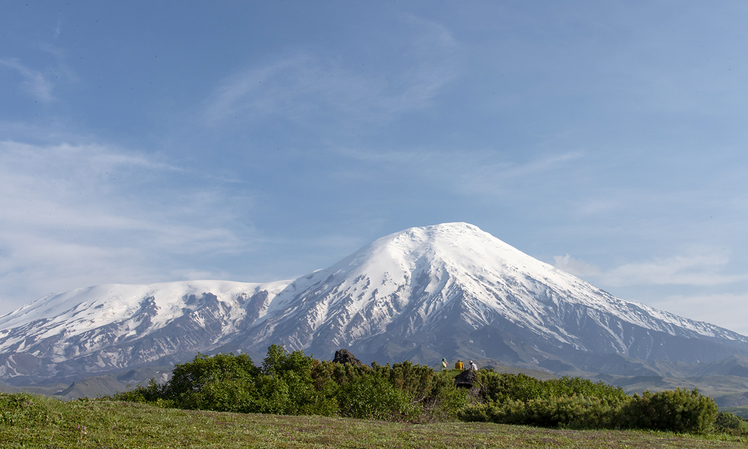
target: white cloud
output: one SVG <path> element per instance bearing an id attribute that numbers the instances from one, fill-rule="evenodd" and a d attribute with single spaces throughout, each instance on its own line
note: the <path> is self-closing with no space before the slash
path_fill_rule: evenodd
<path id="1" fill-rule="evenodd" d="M 566 254 L 565 256 L 554 256 L 555 266 L 556 268 L 576 276 L 594 276 L 600 274 L 600 268 L 596 266 L 587 263 L 581 260 L 573 259 L 570 255 Z"/>
<path id="2" fill-rule="evenodd" d="M 506 195 L 507 191 L 511 191 L 515 194 L 520 194 L 522 189 L 517 188 L 518 183 L 532 179 L 533 188 L 546 184 L 537 182 L 538 176 L 554 172 L 559 173 L 562 168 L 568 167 L 568 163 L 582 158 L 583 154 L 579 152 L 565 152 L 558 154 L 549 154 L 523 162 L 497 160 L 497 155 L 489 153 L 484 154 L 476 153 L 472 158 L 470 153 L 464 153 L 448 163 L 445 167 L 447 173 L 451 172 L 457 174 L 459 180 L 457 188 L 468 193 L 479 193 L 487 195 Z"/>
<path id="3" fill-rule="evenodd" d="M 42 43 L 37 45 L 38 49 L 52 57 L 54 62 L 41 71 L 30 67 L 16 58 L 0 58 L 0 65 L 8 68 L 16 72 L 21 78 L 20 88 L 37 101 L 44 103 L 49 103 L 55 100 L 53 92 L 56 86 L 56 83 L 62 80 L 69 81 L 77 80 L 75 74 L 69 69 L 65 63 L 65 51 L 52 45 Z"/>
<path id="4" fill-rule="evenodd" d="M 650 302 L 652 306 L 689 318 L 710 323 L 735 331 L 744 335 L 748 335 L 748 324 L 745 318 L 748 314 L 748 293 L 731 293 L 729 294 L 714 294 L 689 296 L 681 295 L 670 296 L 663 300 Z"/>
<path id="5" fill-rule="evenodd" d="M 677 256 L 626 264 L 606 270 L 570 256 L 554 256 L 556 268 L 585 279 L 602 288 L 611 289 L 623 287 L 634 292 L 634 297 L 647 297 L 646 304 L 685 317 L 714 324 L 743 334 L 748 335 L 748 325 L 745 319 L 748 314 L 748 293 L 703 293 L 671 295 L 660 295 L 652 292 L 662 292 L 661 285 L 669 290 L 684 289 L 692 290 L 702 287 L 709 289 L 717 287 L 728 287 L 732 290 L 741 288 L 741 282 L 748 280 L 748 275 L 735 275 L 723 274 L 730 262 L 727 252 L 701 247 Z"/>
<path id="6" fill-rule="evenodd" d="M 41 146 L 0 141 L 0 236 L 0 312 L 51 292 L 108 282 L 149 282 L 174 280 L 191 275 L 195 260 L 246 251 L 252 245 L 253 229 L 233 212 L 239 207 L 246 209 L 253 200 L 201 182 L 192 187 L 172 177 L 198 177 L 152 157 L 99 145 L 59 145 Z M 213 273 L 218 278 L 223 272 L 217 268 Z"/>
<path id="7" fill-rule="evenodd" d="M 692 250 L 685 254 L 634 263 L 629 263 L 605 270 L 579 259 L 575 259 L 568 255 L 562 256 L 554 256 L 556 268 L 578 276 L 592 278 L 602 286 L 611 287 L 646 285 L 676 285 L 699 286 L 715 286 L 735 283 L 748 280 L 748 275 L 741 274 L 737 275 L 723 274 L 724 269 L 728 267 L 729 258 L 726 252 L 704 247 Z"/>
<path id="8" fill-rule="evenodd" d="M 22 85 L 23 89 L 33 97 L 42 102 L 48 103 L 54 100 L 52 92 L 54 85 L 43 73 L 29 68 L 20 63 L 17 59 L 12 58 L 10 59 L 0 59 L 0 64 L 16 71 L 23 78 Z"/>
<path id="9" fill-rule="evenodd" d="M 331 150 L 334 154 L 366 163 L 358 172 L 347 166 L 344 176 L 359 179 L 372 177 L 382 179 L 371 170 L 375 166 L 386 172 L 399 173 L 431 182 L 435 185 L 452 193 L 458 192 L 470 196 L 479 195 L 493 197 L 527 194 L 530 190 L 523 190 L 523 185 L 530 184 L 536 188 L 547 180 L 537 182 L 540 176 L 545 176 L 551 173 L 561 173 L 570 163 L 584 157 L 581 152 L 570 152 L 544 155 L 522 162 L 511 161 L 508 154 L 489 150 L 481 151 L 460 149 L 451 151 L 443 151 L 420 148 L 413 150 L 404 150 L 394 151 L 344 147 Z"/>
<path id="10" fill-rule="evenodd" d="M 702 251 L 678 256 L 622 265 L 606 272 L 600 276 L 600 280 L 606 284 L 614 286 L 631 285 L 677 285 L 714 286 L 738 282 L 748 279 L 748 275 L 732 275 L 722 274 L 722 270 L 728 266 L 729 258 L 725 252 L 704 248 Z"/>
<path id="11" fill-rule="evenodd" d="M 415 38 L 401 50 L 409 55 L 407 66 L 391 70 L 399 72 L 395 78 L 381 69 L 348 67 L 337 58 L 329 58 L 311 50 L 280 58 L 260 66 L 255 65 L 222 80 L 211 96 L 206 101 L 205 118 L 208 124 L 218 124 L 223 120 L 236 117 L 258 119 L 271 115 L 299 122 L 315 121 L 328 116 L 344 117 L 348 120 L 389 121 L 401 112 L 426 107 L 443 86 L 456 77 L 455 54 L 457 45 L 448 30 L 442 26 L 422 19 L 410 18 L 416 30 Z"/>

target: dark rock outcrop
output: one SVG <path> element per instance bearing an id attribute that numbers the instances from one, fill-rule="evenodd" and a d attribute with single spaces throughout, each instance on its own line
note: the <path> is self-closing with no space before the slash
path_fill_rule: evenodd
<path id="1" fill-rule="evenodd" d="M 346 349 L 341 349 L 336 351 L 333 362 L 338 363 L 347 364 L 351 364 L 355 366 L 364 366 L 364 364 L 358 359 L 349 351 Z"/>
<path id="2" fill-rule="evenodd" d="M 455 377 L 455 386 L 461 388 L 472 388 L 477 381 L 477 372 L 471 369 L 465 369 L 462 373 Z"/>

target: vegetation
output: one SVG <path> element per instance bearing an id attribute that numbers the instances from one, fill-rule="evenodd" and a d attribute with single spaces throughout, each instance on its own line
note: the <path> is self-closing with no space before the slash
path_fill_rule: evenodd
<path id="1" fill-rule="evenodd" d="M 679 432 L 704 433 L 711 430 L 717 416 L 717 406 L 711 398 L 701 395 L 697 390 L 677 389 L 652 393 L 645 391 L 642 396 L 635 394 L 632 400 L 622 407 L 622 419 L 628 427 L 648 428 L 659 430 L 668 430 Z"/>
<path id="2" fill-rule="evenodd" d="M 729 412 L 720 412 L 718 415 L 714 425 L 715 430 L 722 433 L 740 436 L 738 435 L 748 436 L 748 420 Z"/>
<path id="3" fill-rule="evenodd" d="M 175 367 L 171 380 L 162 386 L 152 381 L 148 386 L 115 395 L 112 399 L 181 409 L 223 411 L 247 413 L 269 413 L 287 415 L 310 415 L 335 416 L 409 422 L 423 422 L 455 418 L 460 409 L 467 405 L 467 391 L 456 388 L 451 377 L 446 374 L 436 373 L 430 368 L 406 362 L 393 365 L 356 366 L 316 360 L 299 351 L 288 352 L 282 347 L 272 344 L 260 368 L 256 367 L 247 355 L 220 354 L 211 357 L 199 355 L 192 361 Z"/>
<path id="4" fill-rule="evenodd" d="M 748 406 L 741 406 L 737 407 L 728 407 L 722 408 L 723 411 L 732 413 L 740 417 L 748 419 Z"/>
<path id="5" fill-rule="evenodd" d="M 635 428 L 694 433 L 705 433 L 711 431 L 717 415 L 717 407 L 712 399 L 699 393 L 697 389 L 691 390 L 680 389 L 651 393 L 647 391 L 641 396 L 636 394 L 632 397 L 625 394 L 621 388 L 577 378 L 566 377 L 559 379 L 542 381 L 523 375 L 499 374 L 483 370 L 478 377 L 485 389 L 484 402 L 466 407 L 460 413 L 460 418 L 467 421 L 485 421 L 489 422 L 583 429 L 603 428 L 612 429 Z"/>
<path id="6" fill-rule="evenodd" d="M 152 381 L 148 386 L 96 400 L 66 402 L 25 394 L 0 394 L 0 441 L 11 441 L 18 447 L 299 447 L 304 446 L 391 447 L 508 447 L 559 446 L 614 447 L 647 443 L 648 447 L 707 447 L 730 447 L 748 442 L 748 424 L 739 416 L 725 412 L 718 414 L 714 401 L 695 390 L 674 390 L 628 396 L 621 389 L 603 383 L 568 377 L 543 381 L 521 374 L 501 374 L 488 370 L 478 370 L 473 389 L 455 388 L 454 377 L 459 371 L 434 372 L 431 368 L 406 362 L 392 365 L 358 366 L 315 360 L 300 351 L 290 352 L 274 344 L 258 368 L 247 355 L 219 354 L 211 357 L 199 355 L 189 362 L 175 367 L 172 378 L 162 386 Z M 533 430 L 506 424 L 554 428 Z M 573 432 L 568 429 L 599 429 Z M 702 435 L 686 438 L 685 433 Z"/>
<path id="7" fill-rule="evenodd" d="M 452 448 L 457 447 L 480 448 L 534 448 L 541 447 L 568 448 L 583 447 L 592 449 L 630 447 L 665 448 L 745 448 L 748 438 L 726 434 L 699 436 L 650 431 L 584 430 L 548 429 L 487 423 L 446 422 L 421 424 L 398 423 L 346 418 L 297 415 L 292 416 L 180 410 L 126 402 L 85 400 L 65 402 L 50 398 L 22 393 L 0 394 L 0 446 L 7 448 L 244 448 L 315 448 L 330 447 L 363 448 L 385 447 L 392 448 Z"/>

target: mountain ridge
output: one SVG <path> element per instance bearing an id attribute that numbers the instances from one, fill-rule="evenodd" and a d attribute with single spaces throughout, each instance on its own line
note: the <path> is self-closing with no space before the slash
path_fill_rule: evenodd
<path id="1" fill-rule="evenodd" d="M 748 337 L 707 323 L 688 319 L 641 304 L 616 298 L 584 281 L 537 260 L 468 223 L 447 223 L 426 227 L 412 228 L 377 239 L 330 267 L 307 274 L 295 280 L 266 283 L 243 283 L 227 281 L 191 281 L 144 285 L 108 284 L 47 296 L 0 317 L 0 378 L 25 377 L 41 379 L 83 372 L 88 374 L 151 364 L 178 363 L 199 352 L 224 351 L 262 353 L 269 344 L 281 344 L 292 350 L 300 349 L 328 359 L 339 348 L 352 349 L 362 360 L 431 362 L 444 356 L 500 359 L 516 366 L 560 372 L 573 369 L 623 375 L 625 362 L 605 362 L 612 354 L 640 360 L 669 360 L 687 363 L 713 362 L 735 355 L 748 355 Z"/>

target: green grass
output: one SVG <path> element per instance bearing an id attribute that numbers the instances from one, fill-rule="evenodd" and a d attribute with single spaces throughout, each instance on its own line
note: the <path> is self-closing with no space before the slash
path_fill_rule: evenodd
<path id="1" fill-rule="evenodd" d="M 76 401 L 68 402 L 32 395 L 0 395 L 0 448 L 284 448 L 312 448 L 335 447 L 358 448 L 453 448 L 457 447 L 536 448 L 548 447 L 561 448 L 583 447 L 588 448 L 746 448 L 748 439 L 723 435 L 697 436 L 641 431 L 575 431 L 480 423 L 466 423 L 456 422 L 419 425 L 311 416 L 286 416 L 206 412 L 165 409 L 135 403 L 97 401 Z"/>

